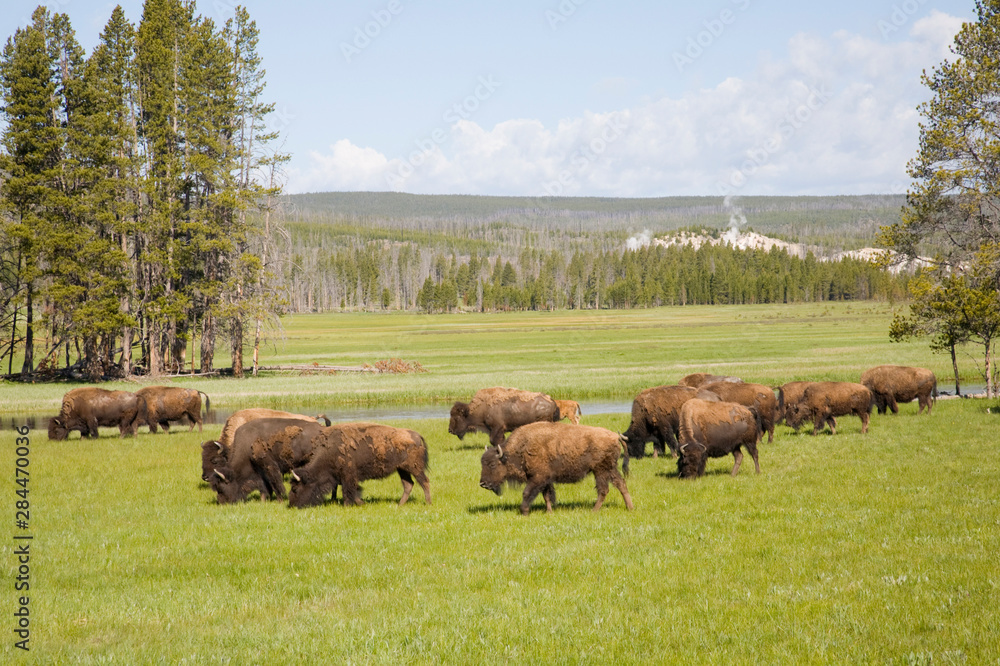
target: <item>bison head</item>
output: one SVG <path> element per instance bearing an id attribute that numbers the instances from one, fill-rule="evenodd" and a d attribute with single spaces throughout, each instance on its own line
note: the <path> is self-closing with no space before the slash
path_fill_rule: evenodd
<path id="1" fill-rule="evenodd" d="M 697 442 L 692 442 L 681 445 L 679 449 L 677 464 L 679 478 L 685 479 L 698 477 L 704 475 L 707 458 L 707 450 L 705 446 Z"/>
<path id="2" fill-rule="evenodd" d="M 221 469 L 227 466 L 227 451 L 220 442 L 214 440 L 210 440 L 202 443 L 202 480 L 210 482 L 215 469 Z"/>
<path id="3" fill-rule="evenodd" d="M 501 446 L 487 446 L 481 458 L 481 473 L 480 486 L 501 496 L 503 484 L 507 479 L 506 457 Z"/>
<path id="4" fill-rule="evenodd" d="M 217 500 L 219 504 L 225 504 L 238 502 L 246 499 L 245 495 L 242 491 L 241 484 L 236 480 L 234 471 L 227 466 L 226 467 L 214 469 L 209 479 L 210 486 L 217 494 Z"/>
<path id="5" fill-rule="evenodd" d="M 469 403 L 456 402 L 453 406 L 450 413 L 449 433 L 455 435 L 461 440 L 469 432 L 470 428 L 467 422 L 470 414 Z"/>
<path id="6" fill-rule="evenodd" d="M 48 438 L 51 440 L 65 440 L 68 435 L 68 430 L 62 421 L 57 417 L 53 417 L 49 419 L 48 428 Z"/>
<path id="7" fill-rule="evenodd" d="M 336 486 L 335 482 L 326 474 L 319 476 L 307 467 L 300 467 L 291 471 L 291 481 L 288 499 L 289 507 L 302 508 L 312 506 L 322 505 L 327 494 L 331 493 Z"/>

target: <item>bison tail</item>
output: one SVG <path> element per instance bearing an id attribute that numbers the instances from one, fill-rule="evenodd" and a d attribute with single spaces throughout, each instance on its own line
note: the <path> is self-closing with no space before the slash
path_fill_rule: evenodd
<path id="1" fill-rule="evenodd" d="M 784 392 L 782 387 L 779 387 L 776 389 L 778 394 L 777 413 L 775 416 L 774 421 L 776 422 L 782 419 L 784 415 L 785 411 L 785 401 Z"/>
<path id="2" fill-rule="evenodd" d="M 623 435 L 619 435 L 619 443 L 622 449 L 622 455 L 623 459 L 622 466 L 622 472 L 623 476 L 628 477 L 629 475 L 629 463 L 630 459 L 627 438 Z"/>
<path id="3" fill-rule="evenodd" d="M 205 409 L 207 412 L 210 408 L 210 401 L 209 396 L 205 393 L 199 390 L 198 393 L 203 396 L 204 396 L 205 402 Z"/>

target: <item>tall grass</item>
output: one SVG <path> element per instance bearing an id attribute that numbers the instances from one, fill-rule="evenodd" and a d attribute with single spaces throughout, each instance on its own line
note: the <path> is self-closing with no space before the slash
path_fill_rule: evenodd
<path id="1" fill-rule="evenodd" d="M 462 442 L 447 434 L 445 419 L 394 423 L 419 430 L 430 444 L 432 506 L 416 493 L 404 508 L 394 506 L 402 490 L 397 477 L 364 484 L 364 507 L 325 506 L 297 511 L 275 501 L 220 506 L 199 476 L 199 442 L 216 431 L 151 435 L 122 440 L 106 429 L 99 440 L 46 441 L 43 431 L 31 432 L 32 600 L 32 662 L 41 663 L 475 663 L 510 661 L 533 663 L 994 663 L 1000 653 L 1000 587 L 997 422 L 984 401 L 940 401 L 931 416 L 917 416 L 915 404 L 903 406 L 899 416 L 874 416 L 869 434 L 861 435 L 858 419 L 843 417 L 836 436 L 797 434 L 781 425 L 775 443 L 761 445 L 761 475 L 747 464 L 736 478 L 729 477 L 732 459 L 710 460 L 705 478 L 681 482 L 670 459 L 633 459 L 628 484 L 637 509 L 628 513 L 615 490 L 597 515 L 592 481 L 557 486 L 558 507 L 548 516 L 539 497 L 527 519 L 518 515 L 519 488 L 498 497 L 478 487 L 479 455 L 487 437 L 474 434 Z M 585 423 L 623 430 L 627 414 L 584 416 Z M 24 658 L 9 637 L 0 647 L 3 663 Z M 4 545 L 7 581 L 16 571 L 9 540 Z M 0 431 L 0 448 L 13 452 L 14 433 Z M 12 508 L 15 487 L 7 481 L 3 496 Z"/>

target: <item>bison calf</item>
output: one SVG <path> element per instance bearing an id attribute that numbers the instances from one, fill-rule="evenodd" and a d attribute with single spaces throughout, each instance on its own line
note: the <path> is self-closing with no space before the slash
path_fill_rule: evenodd
<path id="1" fill-rule="evenodd" d="M 704 475 L 707 459 L 726 456 L 732 454 L 735 462 L 731 474 L 737 476 L 743 457 L 742 448 L 746 448 L 752 457 L 756 472 L 760 472 L 757 444 L 763 433 L 762 421 L 755 408 L 748 408 L 735 403 L 706 401 L 699 399 L 693 399 L 686 402 L 681 409 L 678 468 L 679 478 L 692 478 Z"/>
<path id="2" fill-rule="evenodd" d="M 559 423 L 532 423 L 516 429 L 502 446 L 488 446 L 481 459 L 481 475 L 480 486 L 500 496 L 504 482 L 525 484 L 520 510 L 523 515 L 528 515 L 531 502 L 541 492 L 545 500 L 547 513 L 552 511 L 556 501 L 554 483 L 576 483 L 592 472 L 596 480 L 597 500 L 593 510 L 600 510 L 608 491 L 610 482 L 620 491 L 629 510 L 633 509 L 633 504 L 625 482 L 618 468 L 618 460 L 624 448 L 619 434 L 603 428 Z M 628 474 L 628 452 L 624 450 L 623 471 Z"/>
<path id="3" fill-rule="evenodd" d="M 415 431 L 368 423 L 337 424 L 324 429 L 309 463 L 292 471 L 291 489 L 289 495 L 289 506 L 300 508 L 322 504 L 325 497 L 339 485 L 343 487 L 343 504 L 361 504 L 360 481 L 383 478 L 395 472 L 399 475 L 404 489 L 398 506 L 406 504 L 413 488 L 414 477 L 422 488 L 427 504 L 432 502 L 426 470 L 428 465 L 428 452 L 425 440 Z"/>
<path id="4" fill-rule="evenodd" d="M 578 402 L 571 400 L 555 400 L 559 410 L 559 420 L 569 419 L 572 424 L 579 424 L 580 418 L 582 411 Z"/>

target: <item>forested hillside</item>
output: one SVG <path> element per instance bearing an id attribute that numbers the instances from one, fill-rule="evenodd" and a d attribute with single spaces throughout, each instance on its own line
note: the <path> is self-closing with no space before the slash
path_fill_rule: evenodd
<path id="1" fill-rule="evenodd" d="M 735 221 L 774 237 L 807 242 L 831 253 L 871 245 L 880 226 L 898 221 L 902 196 L 835 197 L 747 197 L 734 204 L 715 197 L 679 197 L 655 199 L 540 198 L 411 195 L 395 193 L 326 193 L 287 196 L 285 209 L 287 231 L 285 281 L 293 311 L 325 311 L 345 308 L 446 310 L 463 307 L 481 310 L 626 307 L 688 304 L 788 302 L 899 297 L 903 294 L 906 277 L 891 277 L 867 263 L 854 260 L 822 262 L 820 257 L 795 258 L 779 251 L 737 251 L 728 247 L 662 248 L 648 246 L 649 238 L 680 229 L 706 229 L 715 234 Z"/>

